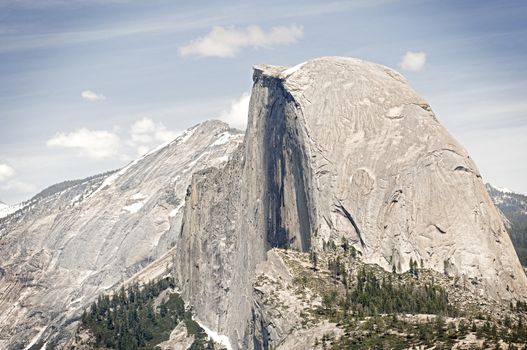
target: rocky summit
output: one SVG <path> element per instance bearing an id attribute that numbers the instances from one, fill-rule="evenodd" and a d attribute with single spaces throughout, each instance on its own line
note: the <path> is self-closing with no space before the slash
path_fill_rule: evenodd
<path id="1" fill-rule="evenodd" d="M 352 58 L 328 57 L 309 61 L 290 68 L 262 65 L 255 66 L 247 130 L 243 146 L 235 152 L 225 167 L 198 172 L 193 177 L 186 201 L 183 230 L 176 254 L 178 280 L 185 296 L 194 307 L 196 314 L 208 327 L 228 336 L 234 348 L 263 347 L 263 342 L 254 339 L 254 334 L 265 321 L 259 318 L 251 295 L 254 272 L 259 262 L 265 265 L 266 251 L 274 247 L 320 252 L 325 242 L 347 239 L 367 263 L 379 265 L 388 271 L 403 272 L 408 270 L 410 261 L 418 261 L 421 266 L 459 279 L 477 294 L 501 301 L 527 297 L 527 281 L 504 225 L 486 190 L 476 166 L 467 153 L 441 125 L 428 104 L 413 91 L 404 77 L 387 67 Z"/>
<path id="2" fill-rule="evenodd" d="M 0 347 L 10 349 L 44 347 L 86 349 L 101 346 L 121 348 L 127 343 L 146 350 L 159 336 L 161 348 L 199 348 L 208 341 L 208 348 L 263 349 L 351 348 L 356 339 L 373 342 L 371 329 L 392 329 L 375 341 L 390 341 L 388 347 L 423 345 L 434 342 L 452 346 L 451 328 L 461 343 L 482 345 L 485 334 L 492 334 L 491 320 L 510 314 L 506 337 L 513 343 L 521 340 L 521 315 L 527 295 L 527 281 L 500 214 L 495 207 L 470 156 L 441 125 L 427 102 L 417 95 L 402 75 L 384 66 L 352 58 L 324 57 L 289 67 L 255 65 L 246 136 L 220 122 L 206 122 L 187 131 L 183 136 L 117 171 L 57 186 L 26 203 L 20 210 L 0 220 Z M 151 321 L 135 340 L 118 332 L 119 342 L 111 340 L 111 331 L 134 323 L 132 305 L 138 305 Z M 173 331 L 159 335 L 150 324 L 157 324 Z M 436 333 L 423 325 L 439 323 Z M 363 329 L 364 322 L 374 322 L 373 328 Z M 188 305 L 168 296 L 175 293 Z M 381 304 L 371 301 L 376 294 Z M 471 329 L 460 326 L 472 322 Z M 396 314 L 407 315 L 398 320 Z"/>

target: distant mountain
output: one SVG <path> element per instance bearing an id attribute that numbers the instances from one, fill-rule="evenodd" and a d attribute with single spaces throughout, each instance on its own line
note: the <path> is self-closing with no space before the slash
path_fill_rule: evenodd
<path id="1" fill-rule="evenodd" d="M 9 215 L 20 209 L 20 205 L 16 205 L 12 206 L 6 204 L 0 201 L 0 219 Z"/>
<path id="2" fill-rule="evenodd" d="M 507 226 L 511 239 L 522 264 L 522 265 L 527 266 L 527 195 L 516 193 L 510 190 L 495 187 L 487 183 L 486 186 L 489 193 L 494 203 L 502 212 L 508 221 Z"/>

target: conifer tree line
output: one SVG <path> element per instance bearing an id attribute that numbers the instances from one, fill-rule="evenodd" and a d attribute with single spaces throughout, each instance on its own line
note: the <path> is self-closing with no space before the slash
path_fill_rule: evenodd
<path id="1" fill-rule="evenodd" d="M 329 253 L 326 258 L 330 278 L 334 280 L 334 284 L 321 290 L 322 303 L 315 311 L 318 315 L 342 326 L 346 333 L 337 340 L 325 335 L 320 341 L 321 348 L 336 349 L 359 349 L 408 348 L 423 346 L 434 346 L 438 349 L 451 348 L 456 342 L 471 333 L 484 341 L 484 348 L 500 348 L 498 343 L 503 342 L 511 349 L 527 349 L 527 327 L 524 320 L 527 313 L 527 303 L 522 301 L 510 302 L 510 311 L 516 314 L 516 319 L 494 320 L 490 317 L 460 309 L 450 299 L 446 288 L 436 282 L 435 278 L 422 280 L 422 276 L 426 276 L 427 272 L 423 267 L 423 261 L 418 262 L 412 258 L 409 262 L 409 270 L 403 274 L 398 274 L 394 265 L 393 273 L 389 273 L 367 264 L 354 264 L 360 254 L 342 238 L 342 243 L 338 246 L 331 240 L 323 243 L 323 251 Z M 322 273 L 315 268 L 316 263 L 324 259 L 311 250 L 309 257 L 315 274 Z M 426 318 L 407 319 L 398 315 L 421 315 Z M 309 284 L 306 276 L 296 279 L 304 285 Z M 457 322 L 446 321 L 448 316 L 458 320 Z M 356 266 L 355 270 L 350 266 Z"/>
<path id="2" fill-rule="evenodd" d="M 126 288 L 122 288 L 112 296 L 102 295 L 82 314 L 82 328 L 88 330 L 93 334 L 96 346 L 124 350 L 155 349 L 155 345 L 169 339 L 170 333 L 180 322 L 184 322 L 188 334 L 194 336 L 194 341 L 191 346 L 191 350 L 214 349 L 213 344 L 199 324 L 192 319 L 191 311 L 185 308 L 185 304 L 178 293 L 170 293 L 168 299 L 154 308 L 154 300 L 164 291 L 175 286 L 174 281 L 170 276 L 141 286 L 136 283 Z"/>

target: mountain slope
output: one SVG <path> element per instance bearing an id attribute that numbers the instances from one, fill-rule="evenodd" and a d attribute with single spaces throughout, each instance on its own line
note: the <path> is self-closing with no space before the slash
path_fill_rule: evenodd
<path id="1" fill-rule="evenodd" d="M 527 196 L 503 189 L 496 188 L 489 184 L 486 184 L 487 189 L 495 205 L 504 215 L 508 221 L 507 228 L 516 251 L 523 266 L 527 266 Z"/>
<path id="2" fill-rule="evenodd" d="M 136 160 L 121 170 L 82 181 L 61 184 L 46 191 L 27 203 L 23 209 L 0 220 L 0 348 L 10 349 L 48 341 L 51 348 L 64 339 L 75 326 L 70 323 L 78 318 L 83 309 L 101 292 L 108 291 L 166 252 L 178 238 L 185 195 L 192 173 L 203 168 L 224 164 L 233 150 L 237 148 L 244 135 L 219 121 L 210 121 L 191 128 L 173 142 Z"/>
<path id="3" fill-rule="evenodd" d="M 389 271 L 408 271 L 410 261 L 420 261 L 422 266 L 460 280 L 476 294 L 487 295 L 496 300 L 521 299 L 527 296 L 527 281 L 499 214 L 490 199 L 475 165 L 466 152 L 440 124 L 425 101 L 416 94 L 401 75 L 386 67 L 350 58 L 320 58 L 290 68 L 267 66 L 255 66 L 248 125 L 243 147 L 237 150 L 223 169 L 211 169 L 195 174 L 187 196 L 182 234 L 174 255 L 177 276 L 184 298 L 192 304 L 197 317 L 209 328 L 229 337 L 234 348 L 265 348 L 265 339 L 252 336 L 257 333 L 266 334 L 267 323 L 264 315 L 258 315 L 252 296 L 254 270 L 259 263 L 265 264 L 265 252 L 273 247 L 291 247 L 301 251 L 320 251 L 327 242 L 347 239 L 362 256 L 365 262 L 377 264 Z"/>

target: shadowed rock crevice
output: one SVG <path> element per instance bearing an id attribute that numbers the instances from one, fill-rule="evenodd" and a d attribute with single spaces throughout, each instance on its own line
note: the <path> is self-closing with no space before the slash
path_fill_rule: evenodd
<path id="1" fill-rule="evenodd" d="M 298 138 L 298 129 L 295 104 L 291 96 L 286 92 L 278 79 L 266 78 L 263 83 L 271 93 L 268 101 L 271 106 L 266 115 L 262 116 L 265 125 L 263 138 L 264 144 L 264 167 L 266 175 L 266 196 L 265 200 L 267 244 L 269 248 L 290 246 L 303 251 L 308 251 L 310 247 L 311 226 L 306 189 L 304 169 L 307 169 L 304 160 L 305 150 Z"/>
<path id="2" fill-rule="evenodd" d="M 340 204 L 335 205 L 336 209 L 337 212 L 343 216 L 350 222 L 354 229 L 359 239 L 361 245 L 363 249 L 367 246 L 366 245 L 362 237 L 361 231 L 353 218 L 351 214 L 342 204 L 343 203 L 338 203 Z"/>

